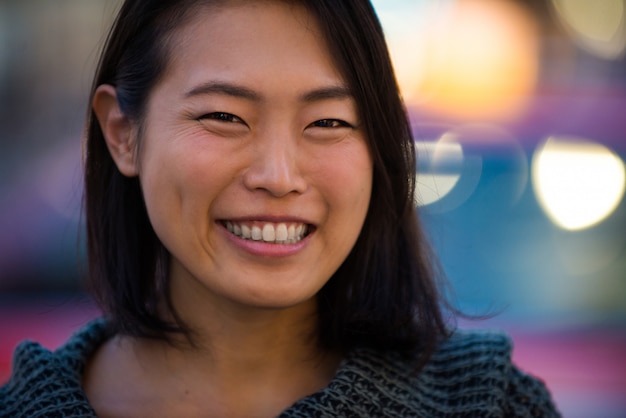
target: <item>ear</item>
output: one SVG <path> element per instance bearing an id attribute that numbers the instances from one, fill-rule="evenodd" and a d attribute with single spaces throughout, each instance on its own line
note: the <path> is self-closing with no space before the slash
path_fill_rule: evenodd
<path id="1" fill-rule="evenodd" d="M 115 88 L 111 85 L 105 84 L 97 87 L 94 96 L 92 104 L 93 109 L 102 131 L 109 151 L 120 172 L 127 177 L 133 177 L 138 175 L 137 154 L 135 131 L 131 122 L 128 118 L 121 110 L 117 98 L 117 94 Z"/>

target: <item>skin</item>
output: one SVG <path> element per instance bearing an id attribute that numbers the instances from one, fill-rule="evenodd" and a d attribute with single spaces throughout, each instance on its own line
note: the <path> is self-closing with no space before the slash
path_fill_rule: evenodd
<path id="1" fill-rule="evenodd" d="M 334 63 L 313 18 L 302 8 L 278 2 L 246 3 L 198 13 L 191 22 L 177 31 L 167 72 L 151 94 L 141 127 L 121 114 L 113 86 L 99 86 L 93 105 L 115 163 L 125 176 L 139 176 L 152 226 L 171 255 L 170 288 L 175 308 L 196 333 L 196 346 L 171 346 L 164 343 L 117 336 L 103 345 L 88 365 L 84 384 L 87 395 L 101 416 L 275 416 L 297 400 L 326 386 L 334 374 L 341 354 L 321 352 L 314 337 L 317 324 L 315 295 L 343 262 L 356 241 L 364 221 L 371 196 L 372 163 L 356 105 Z M 266 223 L 306 224 L 311 233 L 295 244 L 280 244 L 245 240 L 227 231 L 225 221 L 261 227 Z"/>

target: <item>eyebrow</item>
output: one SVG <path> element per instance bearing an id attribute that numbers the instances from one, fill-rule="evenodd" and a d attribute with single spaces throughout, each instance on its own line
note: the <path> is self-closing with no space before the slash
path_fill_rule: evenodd
<path id="1" fill-rule="evenodd" d="M 203 83 L 186 92 L 184 96 L 188 98 L 201 95 L 210 94 L 221 94 L 254 101 L 260 101 L 261 99 L 260 95 L 254 91 L 248 88 L 227 82 L 213 81 L 208 81 L 210 82 Z"/>
<path id="2" fill-rule="evenodd" d="M 314 90 L 304 94 L 299 98 L 303 102 L 313 102 L 331 99 L 352 99 L 353 97 L 351 91 L 347 87 L 341 86 L 333 86 L 331 87 L 327 87 Z"/>
<path id="3" fill-rule="evenodd" d="M 262 96 L 255 91 L 246 87 L 228 82 L 216 81 L 211 81 L 201 84 L 193 88 L 183 95 L 187 98 L 208 94 L 221 94 L 225 95 L 257 102 L 262 101 Z M 352 99 L 353 97 L 351 90 L 344 86 L 339 85 L 335 86 L 325 87 L 306 92 L 298 98 L 302 102 L 308 103 L 332 99 Z"/>

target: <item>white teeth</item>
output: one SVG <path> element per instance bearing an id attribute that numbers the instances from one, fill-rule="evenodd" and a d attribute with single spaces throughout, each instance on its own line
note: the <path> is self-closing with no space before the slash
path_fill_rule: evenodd
<path id="1" fill-rule="evenodd" d="M 261 225 L 238 224 L 233 222 L 227 221 L 225 225 L 228 231 L 241 238 L 267 242 L 270 243 L 291 244 L 298 242 L 306 236 L 308 229 L 305 224 L 291 224 L 281 223 L 277 224 L 269 223 L 265 223 Z"/>
<path id="2" fill-rule="evenodd" d="M 285 223 L 279 223 L 276 229 L 275 236 L 276 241 L 283 242 L 281 241 L 286 241 L 288 238 L 288 229 Z"/>
<path id="3" fill-rule="evenodd" d="M 258 241 L 262 239 L 262 230 L 257 226 L 253 226 L 251 229 L 252 240 Z"/>
<path id="4" fill-rule="evenodd" d="M 272 242 L 276 240 L 276 234 L 273 225 L 269 224 L 265 224 L 262 230 L 262 233 L 263 241 L 268 242 Z"/>

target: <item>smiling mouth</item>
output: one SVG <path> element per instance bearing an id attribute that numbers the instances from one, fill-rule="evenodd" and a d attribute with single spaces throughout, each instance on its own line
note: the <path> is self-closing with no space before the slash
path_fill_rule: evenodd
<path id="1" fill-rule="evenodd" d="M 244 222 L 222 221 L 222 225 L 232 234 L 244 240 L 261 241 L 268 243 L 283 244 L 293 244 L 298 242 L 310 234 L 313 226 L 303 223 L 294 223 L 248 222 Z"/>

